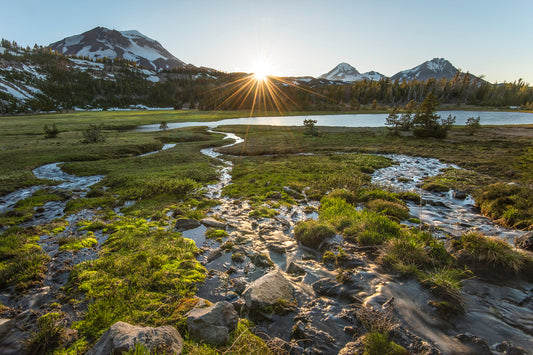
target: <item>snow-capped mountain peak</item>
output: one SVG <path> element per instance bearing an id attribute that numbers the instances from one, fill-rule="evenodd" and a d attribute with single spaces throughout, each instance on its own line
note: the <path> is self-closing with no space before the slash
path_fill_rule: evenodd
<path id="1" fill-rule="evenodd" d="M 118 58 L 134 61 L 138 64 L 152 70 L 172 69 L 173 68 L 182 67 L 186 64 L 167 51 L 160 43 L 150 38 L 135 30 L 121 31 L 113 30 L 102 27 L 97 27 L 93 29 L 78 35 L 71 36 L 51 44 L 50 48 L 64 54 L 88 57 L 93 60 L 106 57 L 111 59 Z"/>
<path id="2" fill-rule="evenodd" d="M 394 80 L 397 79 L 401 81 L 405 80 L 409 81 L 416 80 L 424 81 L 430 78 L 440 79 L 442 78 L 451 79 L 455 76 L 458 71 L 449 61 L 443 58 L 435 58 L 425 62 L 413 68 L 407 70 L 401 71 L 390 78 Z"/>
<path id="3" fill-rule="evenodd" d="M 320 76 L 319 78 L 336 81 L 351 82 L 359 81 L 364 80 L 372 80 L 377 81 L 385 76 L 375 71 L 370 71 L 362 74 L 357 71 L 354 67 L 347 63 L 344 62 L 339 64 L 329 72 Z"/>

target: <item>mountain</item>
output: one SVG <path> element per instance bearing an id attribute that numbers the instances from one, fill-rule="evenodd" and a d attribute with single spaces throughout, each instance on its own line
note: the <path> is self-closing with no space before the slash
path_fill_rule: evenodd
<path id="1" fill-rule="evenodd" d="M 338 81 L 351 82 L 363 80 L 372 80 L 377 81 L 385 76 L 382 74 L 375 71 L 371 71 L 364 73 L 360 73 L 353 67 L 347 63 L 341 63 L 335 67 L 325 74 L 323 74 L 318 78 L 323 79 Z"/>
<path id="2" fill-rule="evenodd" d="M 413 68 L 399 72 L 391 77 L 392 80 L 411 81 L 415 79 L 421 81 L 427 80 L 431 78 L 440 79 L 444 78 L 451 79 L 455 76 L 458 71 L 449 61 L 443 58 L 436 58 L 425 62 Z"/>
<path id="3" fill-rule="evenodd" d="M 128 31 L 119 31 L 97 26 L 96 28 L 78 35 L 65 38 L 57 42 L 50 44 L 50 48 L 60 53 L 67 55 L 75 55 L 81 57 L 87 57 L 93 60 L 100 59 L 106 57 L 111 59 L 120 58 L 133 61 L 139 65 L 149 69 L 159 71 L 165 69 L 171 69 L 184 67 L 185 63 L 174 56 L 169 52 L 158 42 L 134 30 Z"/>

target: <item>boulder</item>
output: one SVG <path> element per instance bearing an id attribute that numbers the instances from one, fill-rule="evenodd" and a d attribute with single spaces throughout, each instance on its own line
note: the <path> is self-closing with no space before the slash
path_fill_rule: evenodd
<path id="1" fill-rule="evenodd" d="M 294 300 L 294 289 L 291 284 L 279 270 L 275 270 L 250 283 L 244 292 L 243 295 L 248 311 L 259 311 L 265 308 L 265 307 L 274 306 L 279 303 L 280 300 L 291 302 Z"/>
<path id="2" fill-rule="evenodd" d="M 148 351 L 153 352 L 171 354 L 181 354 L 183 346 L 183 340 L 177 330 L 171 326 L 164 326 L 155 328 L 130 325 L 130 324 L 122 322 L 117 322 L 110 327 L 102 336 L 99 340 L 86 354 L 89 355 L 102 355 L 127 353 L 129 351 L 134 351 L 136 344 L 142 344 Z"/>
<path id="3" fill-rule="evenodd" d="M 201 225 L 199 221 L 192 219 L 181 218 L 176 221 L 175 225 L 175 229 L 178 231 L 183 231 L 193 229 L 198 227 Z"/>
<path id="4" fill-rule="evenodd" d="M 288 274 L 298 276 L 305 275 L 306 273 L 305 269 L 300 266 L 292 261 L 291 261 L 288 266 L 286 271 L 287 273 Z"/>
<path id="5" fill-rule="evenodd" d="M 521 249 L 533 251 L 533 231 L 524 234 L 520 236 L 515 237 L 514 242 L 514 243 L 516 247 Z"/>
<path id="6" fill-rule="evenodd" d="M 467 195 L 465 191 L 455 190 L 453 190 L 452 195 L 455 199 L 459 199 L 463 200 L 466 199 Z"/>
<path id="7" fill-rule="evenodd" d="M 187 314 L 187 325 L 189 333 L 194 337 L 213 344 L 223 344 L 229 342 L 229 333 L 235 329 L 236 329 L 238 322 L 238 315 L 231 303 L 224 301 L 205 307 L 196 307 Z"/>
<path id="8" fill-rule="evenodd" d="M 208 217 L 201 220 L 200 223 L 206 226 L 207 227 L 211 227 L 217 229 L 225 230 L 226 228 L 226 223 L 224 222 L 219 221 L 211 217 Z"/>
<path id="9" fill-rule="evenodd" d="M 473 353 L 478 354 L 490 354 L 490 348 L 486 340 L 482 338 L 469 333 L 456 334 L 455 338 L 462 342 L 462 343 L 470 348 Z"/>

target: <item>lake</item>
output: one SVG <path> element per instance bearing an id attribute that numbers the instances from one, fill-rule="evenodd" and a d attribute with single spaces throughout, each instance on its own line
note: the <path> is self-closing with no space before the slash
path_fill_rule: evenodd
<path id="1" fill-rule="evenodd" d="M 168 123 L 168 129 L 172 129 L 197 126 L 207 126 L 211 128 L 226 125 L 261 125 L 284 126 L 302 126 L 304 119 L 312 119 L 317 121 L 317 126 L 348 127 L 383 127 L 388 114 L 333 114 L 331 115 L 293 116 L 253 117 L 247 117 L 208 122 L 188 122 Z M 449 115 L 456 116 L 456 125 L 464 125 L 466 121 L 469 117 L 481 117 L 480 123 L 483 125 L 506 125 L 533 124 L 533 113 L 513 112 L 468 111 L 439 111 L 438 113 L 443 119 Z M 140 126 L 136 130 L 146 132 L 159 130 L 159 124 L 152 124 Z"/>

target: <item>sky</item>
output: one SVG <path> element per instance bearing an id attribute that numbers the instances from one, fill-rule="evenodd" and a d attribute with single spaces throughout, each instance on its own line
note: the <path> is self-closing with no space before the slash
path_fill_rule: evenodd
<path id="1" fill-rule="evenodd" d="M 460 69 L 485 78 L 491 82 L 511 82 L 521 78 L 533 86 L 533 0 L 342 0 L 189 0 L 95 0 L 91 1 L 69 0 L 0 0 L 1 17 L 0 26 L 0 37 L 15 41 L 20 45 L 47 45 L 68 36 L 79 34 L 98 26 L 119 30 L 136 30 L 158 41 L 177 58 L 197 66 L 204 66 L 228 72 L 240 71 L 255 72 L 259 66 L 270 74 L 282 76 L 318 76 L 329 71 L 340 62 L 347 62 L 361 72 L 374 70 L 388 76 L 416 66 L 427 60 L 443 57 Z"/>

